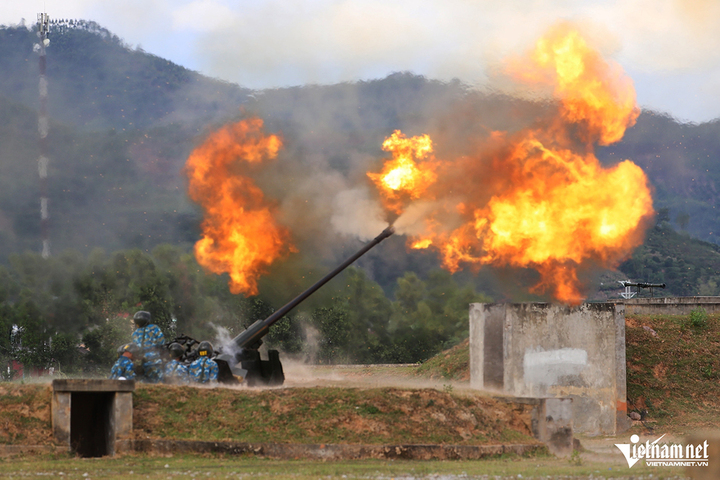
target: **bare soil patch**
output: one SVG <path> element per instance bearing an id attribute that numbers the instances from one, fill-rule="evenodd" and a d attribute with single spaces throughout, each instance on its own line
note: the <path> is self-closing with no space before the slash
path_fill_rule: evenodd
<path id="1" fill-rule="evenodd" d="M 51 387 L 48 383 L 24 385 L 9 383 L 0 383 L 0 444 L 49 445 L 54 444 L 51 426 Z"/>

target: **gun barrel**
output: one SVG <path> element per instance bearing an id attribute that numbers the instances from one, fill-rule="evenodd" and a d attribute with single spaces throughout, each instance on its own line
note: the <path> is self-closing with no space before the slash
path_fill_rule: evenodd
<path id="1" fill-rule="evenodd" d="M 254 323 L 244 331 L 234 338 L 233 342 L 240 347 L 244 348 L 254 343 L 263 337 L 271 326 L 283 317 L 299 304 L 363 255 L 382 241 L 392 235 L 395 232 L 393 226 L 389 226 L 375 238 L 364 246 L 363 248 L 348 258 L 341 264 L 299 295 L 264 320 L 259 320 Z"/>
<path id="2" fill-rule="evenodd" d="M 620 281 L 621 284 L 626 287 L 631 286 L 642 288 L 665 288 L 667 284 L 663 283 L 659 284 L 640 282 Z"/>

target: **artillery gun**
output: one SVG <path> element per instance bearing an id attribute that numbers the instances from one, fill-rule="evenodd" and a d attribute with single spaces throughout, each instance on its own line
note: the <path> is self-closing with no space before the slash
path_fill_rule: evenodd
<path id="1" fill-rule="evenodd" d="M 621 293 L 621 296 L 626 299 L 632 298 L 640 292 L 640 288 L 641 289 L 649 288 L 651 297 L 654 297 L 654 288 L 660 288 L 664 289 L 667 285 L 664 283 L 660 283 L 634 282 L 626 280 L 624 281 L 618 281 L 624 288 L 625 286 L 625 291 Z M 636 291 L 634 293 L 630 287 L 636 287 Z"/>
<path id="2" fill-rule="evenodd" d="M 237 377 L 242 377 L 249 386 L 260 385 L 282 385 L 285 378 L 278 351 L 272 349 L 268 351 L 268 360 L 262 360 L 259 349 L 262 344 L 262 339 L 269 331 L 270 327 L 316 291 L 363 255 L 382 241 L 394 233 L 394 229 L 391 225 L 357 252 L 306 290 L 264 320 L 258 320 L 234 338 L 229 344 L 222 347 L 214 359 L 219 367 L 218 381 L 222 383 L 237 383 Z"/>

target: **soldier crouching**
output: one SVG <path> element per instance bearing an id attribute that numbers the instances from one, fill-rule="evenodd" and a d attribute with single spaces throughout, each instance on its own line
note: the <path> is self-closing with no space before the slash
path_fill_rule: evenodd
<path id="1" fill-rule="evenodd" d="M 190 378 L 188 366 L 181 363 L 181 359 L 185 352 L 184 347 L 175 341 L 168 346 L 168 349 L 171 359 L 165 366 L 163 380 L 165 383 L 174 384 L 189 384 Z"/>
<path id="2" fill-rule="evenodd" d="M 189 368 L 190 378 L 197 383 L 204 384 L 217 382 L 218 374 L 218 368 L 217 363 L 213 360 L 211 358 L 213 354 L 213 348 L 211 343 L 207 341 L 202 341 L 198 348 L 198 352 L 199 358 L 192 363 Z"/>
<path id="3" fill-rule="evenodd" d="M 156 325 L 150 323 L 151 319 L 151 314 L 146 311 L 139 311 L 134 314 L 133 320 L 137 328 L 132 335 L 132 340 L 139 348 L 139 353 L 142 359 L 142 380 L 151 383 L 157 383 L 162 381 L 163 371 L 163 364 L 159 349 L 165 344 L 165 339 L 161 329 Z"/>
<path id="4" fill-rule="evenodd" d="M 119 347 L 117 351 L 119 356 L 111 370 L 109 379 L 128 380 L 134 380 L 136 377 L 134 362 L 134 358 L 138 351 L 138 347 L 133 342 Z"/>

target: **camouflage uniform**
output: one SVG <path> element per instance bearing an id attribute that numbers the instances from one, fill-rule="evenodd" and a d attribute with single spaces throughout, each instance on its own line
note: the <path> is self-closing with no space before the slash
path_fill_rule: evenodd
<path id="1" fill-rule="evenodd" d="M 192 380 L 198 383 L 203 383 L 216 382 L 218 375 L 218 368 L 217 363 L 208 357 L 204 356 L 201 356 L 190 365 L 189 370 L 190 376 Z"/>
<path id="2" fill-rule="evenodd" d="M 146 325 L 148 326 L 138 328 L 133 332 L 132 337 L 133 342 L 140 348 L 140 355 L 143 360 L 142 365 L 144 372 L 144 380 L 150 383 L 157 383 L 162 381 L 163 370 L 162 369 L 162 358 L 160 357 L 159 348 L 163 346 L 165 342 L 164 335 L 159 327 L 153 324 Z"/>
<path id="3" fill-rule="evenodd" d="M 174 359 L 166 363 L 163 381 L 167 383 L 176 384 L 184 384 L 189 382 L 190 378 L 188 366 L 182 364 Z"/>
<path id="4" fill-rule="evenodd" d="M 119 379 L 122 377 L 128 380 L 134 380 L 136 377 L 134 369 L 133 361 L 125 356 L 120 356 L 113 366 L 111 370 L 110 379 Z"/>

